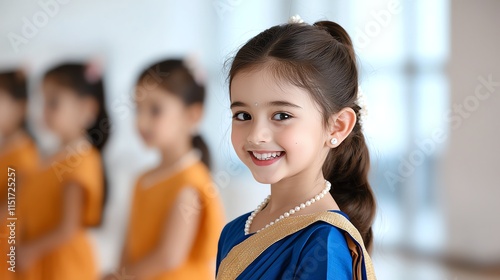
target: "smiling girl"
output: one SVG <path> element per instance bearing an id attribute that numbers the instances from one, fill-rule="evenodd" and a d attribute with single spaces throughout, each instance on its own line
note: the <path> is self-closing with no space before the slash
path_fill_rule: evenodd
<path id="1" fill-rule="evenodd" d="M 324 21 L 309 25 L 296 19 L 291 23 L 272 27 L 255 36 L 240 49 L 233 60 L 229 75 L 231 108 L 233 115 L 231 140 L 237 155 L 250 170 L 258 182 L 271 185 L 271 193 L 257 209 L 234 220 L 224 228 L 219 242 L 217 279 L 376 279 L 366 247 L 370 248 L 372 243 L 372 226 L 375 210 L 375 201 L 368 181 L 369 155 L 363 134 L 360 119 L 363 110 L 358 104 L 358 76 L 354 52 L 350 38 L 344 29 L 334 22 Z"/>

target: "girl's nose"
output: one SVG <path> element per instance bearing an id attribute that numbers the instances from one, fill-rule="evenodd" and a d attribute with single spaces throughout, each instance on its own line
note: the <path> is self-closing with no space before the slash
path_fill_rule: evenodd
<path id="1" fill-rule="evenodd" d="M 249 135 L 248 133 L 247 141 L 254 144 L 258 144 L 270 142 L 272 138 L 272 133 L 268 126 L 263 122 L 261 122 L 255 121 L 251 128 Z"/>

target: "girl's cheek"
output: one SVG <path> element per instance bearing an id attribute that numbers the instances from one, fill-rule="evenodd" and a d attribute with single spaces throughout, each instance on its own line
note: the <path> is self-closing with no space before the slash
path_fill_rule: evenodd
<path id="1" fill-rule="evenodd" d="M 231 140 L 233 145 L 236 149 L 243 146 L 246 138 L 243 128 L 239 126 L 235 125 L 233 125 L 232 128 L 231 136 Z"/>
<path id="2" fill-rule="evenodd" d="M 55 113 L 53 109 L 49 107 L 46 107 L 44 110 L 44 120 L 47 127 L 48 128 L 52 130 L 56 129 L 55 128 L 55 119 L 56 121 Z"/>
<path id="3" fill-rule="evenodd" d="M 73 119 L 73 115 L 64 114 L 66 113 L 61 110 L 57 110 L 59 111 L 54 112 L 51 116 L 52 129 L 57 133 L 63 135 L 69 130 L 69 126 L 71 126 L 67 123 L 71 123 Z"/>
<path id="4" fill-rule="evenodd" d="M 0 128 L 1 132 L 7 132 L 5 131 L 10 129 L 9 128 L 13 126 L 13 123 L 18 123 L 18 117 L 16 117 L 20 114 L 16 111 L 15 104 L 14 104 L 10 102 L 6 102 L 2 103 L 0 100 Z"/>
<path id="5" fill-rule="evenodd" d="M 65 101 L 61 101 L 57 107 L 49 110 L 49 120 L 51 124 L 52 128 L 57 134 L 64 135 L 71 133 L 76 129 L 85 129 L 84 125 L 79 112 L 80 112 L 79 108 L 75 105 Z"/>
<path id="6" fill-rule="evenodd" d="M 297 131 L 293 127 L 289 126 L 283 126 L 278 128 L 273 131 L 273 135 L 276 142 L 284 148 L 292 148 L 297 140 L 297 138 L 304 137 L 303 132 Z"/>
<path id="7" fill-rule="evenodd" d="M 146 129 L 147 119 L 144 113 L 142 112 L 138 112 L 136 116 L 135 124 L 137 129 L 141 132 L 144 132 Z"/>
<path id="8" fill-rule="evenodd" d="M 180 130 L 179 127 L 182 127 L 182 121 L 181 121 L 173 116 L 166 114 L 162 114 L 156 116 L 152 118 L 152 120 L 150 124 L 149 131 L 155 140 L 155 143 L 160 146 L 169 145 L 181 138 L 179 136 L 184 132 Z"/>

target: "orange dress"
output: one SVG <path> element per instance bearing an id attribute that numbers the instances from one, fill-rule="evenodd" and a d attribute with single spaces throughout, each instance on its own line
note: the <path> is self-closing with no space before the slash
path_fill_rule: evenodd
<path id="1" fill-rule="evenodd" d="M 65 152 L 60 153 L 35 173 L 20 194 L 21 203 L 21 244 L 28 244 L 48 234 L 58 226 L 62 217 L 64 187 L 69 183 L 77 183 L 83 190 L 84 198 L 80 227 L 70 239 L 51 251 L 46 253 L 31 267 L 19 274 L 21 280 L 89 280 L 98 279 L 98 274 L 95 255 L 86 230 L 88 227 L 97 225 L 101 222 L 103 191 L 103 172 L 100 153 L 93 147 L 81 151 Z"/>
<path id="2" fill-rule="evenodd" d="M 5 280 L 9 280 L 14 279 L 15 273 L 8 270 L 11 265 L 7 262 L 11 258 L 6 254 L 11 254 L 10 246 L 18 246 L 13 243 L 17 241 L 18 221 L 12 220 L 15 224 L 12 233 L 6 225 L 10 223 L 6 218 L 16 218 L 18 206 L 13 203 L 18 203 L 17 198 L 19 191 L 25 181 L 26 177 L 35 170 L 38 162 L 38 156 L 36 147 L 33 141 L 26 135 L 16 141 L 16 143 L 0 152 L 0 178 L 1 182 L 0 191 L 0 205 L 3 209 L 0 209 L 0 219 L 1 223 L 0 232 L 0 279 Z M 16 171 L 9 173 L 15 173 L 15 185 L 12 185 L 12 179 L 9 181 L 8 170 L 9 167 Z M 13 216 L 9 215 L 7 203 L 12 200 L 16 202 L 11 202 L 10 206 L 15 206 Z M 10 181 L 12 187 L 9 191 L 8 185 Z M 12 268 L 17 272 L 16 267 Z"/>
<path id="3" fill-rule="evenodd" d="M 136 185 L 131 212 L 128 232 L 125 244 L 125 253 L 124 258 L 125 264 L 133 264 L 150 254 L 156 247 L 160 240 L 166 218 L 171 210 L 171 206 L 182 189 L 189 186 L 198 190 L 202 208 L 200 225 L 192 248 L 188 255 L 187 260 L 179 267 L 171 271 L 167 271 L 148 280 L 187 279 L 195 279 L 199 280 L 215 278 L 215 263 L 218 239 L 223 226 L 224 220 L 221 204 L 215 187 L 211 179 L 209 171 L 203 163 L 196 160 L 193 164 L 165 179 L 150 186 L 145 187 L 142 183 L 144 176 L 140 177 Z"/>

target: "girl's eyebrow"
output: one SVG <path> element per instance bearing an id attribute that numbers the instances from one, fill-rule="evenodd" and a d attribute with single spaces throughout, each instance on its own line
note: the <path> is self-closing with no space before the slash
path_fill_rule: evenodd
<path id="1" fill-rule="evenodd" d="M 232 102 L 230 106 L 230 109 L 233 109 L 235 107 L 248 107 L 245 103 L 238 101 L 234 101 L 236 102 Z"/>
<path id="2" fill-rule="evenodd" d="M 266 104 L 264 104 L 268 106 L 281 107 L 290 107 L 302 109 L 302 107 L 298 105 L 291 103 L 287 101 L 281 100 L 277 100 L 279 101 L 273 101 Z"/>
<path id="3" fill-rule="evenodd" d="M 287 101 L 281 100 L 276 100 L 278 101 L 273 101 L 262 104 L 265 106 L 276 107 L 290 107 L 302 109 L 302 107 L 298 105 L 291 103 Z M 250 106 L 240 101 L 236 101 L 231 103 L 230 108 L 232 109 L 235 107 L 248 107 Z"/>

